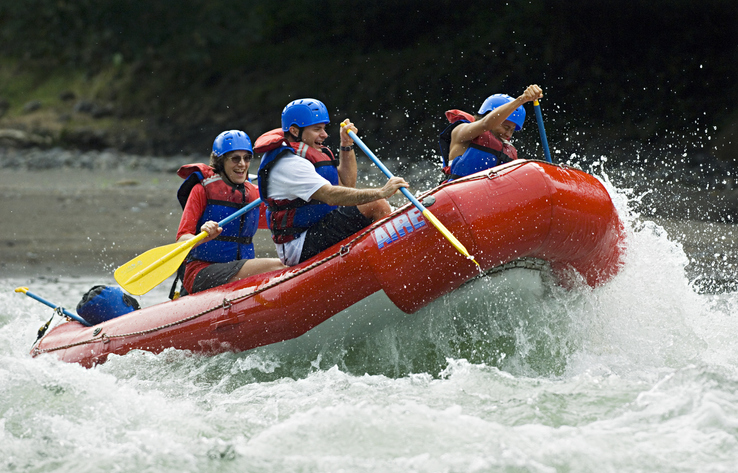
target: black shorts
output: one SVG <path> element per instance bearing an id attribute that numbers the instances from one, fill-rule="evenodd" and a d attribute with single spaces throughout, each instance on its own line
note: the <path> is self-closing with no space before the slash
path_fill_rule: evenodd
<path id="1" fill-rule="evenodd" d="M 247 260 L 241 259 L 223 263 L 214 263 L 200 270 L 195 277 L 193 283 L 192 292 L 194 293 L 222 285 L 227 283 L 229 279 L 238 273 Z"/>
<path id="2" fill-rule="evenodd" d="M 338 207 L 328 214 L 316 224 L 309 228 L 303 244 L 300 260 L 302 262 L 314 256 L 324 250 L 372 224 L 372 220 L 365 216 L 354 206 L 351 207 Z"/>

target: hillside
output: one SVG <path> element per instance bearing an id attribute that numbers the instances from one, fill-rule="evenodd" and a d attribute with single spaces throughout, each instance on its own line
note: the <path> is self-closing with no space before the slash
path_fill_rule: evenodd
<path id="1" fill-rule="evenodd" d="M 530 83 L 540 83 L 546 95 L 542 103 L 551 146 L 563 155 L 607 153 L 625 161 L 645 154 L 712 155 L 729 162 L 737 158 L 732 138 L 737 128 L 738 11 L 730 1 L 611 2 L 511 2 L 501 5 L 479 2 L 462 6 L 457 2 L 404 0 L 347 6 L 344 2 L 291 0 L 285 2 L 216 0 L 162 0 L 147 3 L 109 0 L 103 9 L 95 0 L 33 0 L 0 4 L 0 145 L 58 146 L 85 149 L 115 148 L 126 152 L 157 155 L 206 154 L 213 137 L 225 128 L 242 128 L 254 137 L 277 126 L 282 107 L 291 99 L 308 96 L 324 100 L 336 120 L 350 116 L 360 127 L 361 133 L 385 155 L 402 156 L 405 163 L 433 157 L 445 109 L 458 108 L 474 111 L 485 97 L 497 91 L 517 95 Z M 535 123 L 531 116 L 516 142 L 524 153 L 541 155 Z"/>

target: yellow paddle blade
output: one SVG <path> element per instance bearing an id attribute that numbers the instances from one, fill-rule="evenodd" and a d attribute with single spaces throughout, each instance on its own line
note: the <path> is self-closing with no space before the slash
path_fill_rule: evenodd
<path id="1" fill-rule="evenodd" d="M 207 236 L 207 232 L 202 232 L 196 237 L 186 241 L 155 248 L 140 255 L 121 266 L 114 273 L 115 279 L 122 288 L 134 295 L 141 295 L 148 292 L 174 273 L 182 263 L 193 246 Z"/>
<path id="2" fill-rule="evenodd" d="M 479 263 L 475 260 L 474 256 L 470 255 L 466 248 L 429 210 L 426 209 L 422 211 L 423 216 L 447 239 L 462 255 L 471 260 L 479 267 Z"/>

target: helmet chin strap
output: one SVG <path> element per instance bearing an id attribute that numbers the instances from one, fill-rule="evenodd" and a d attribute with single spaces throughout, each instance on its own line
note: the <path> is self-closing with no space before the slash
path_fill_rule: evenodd
<path id="1" fill-rule="evenodd" d="M 224 171 L 221 175 L 222 179 L 231 187 L 235 190 L 241 190 L 245 187 L 244 183 L 238 184 L 235 183 L 231 181 L 231 180 Z"/>
<path id="2" fill-rule="evenodd" d="M 289 132 L 290 137 L 294 138 L 296 142 L 301 142 L 302 140 L 303 128 L 299 127 L 297 127 L 297 125 L 293 125 L 291 126 L 296 126 L 298 130 L 299 130 L 298 134 L 295 138 L 295 136 L 291 131 L 287 131 L 288 134 Z"/>
<path id="3" fill-rule="evenodd" d="M 299 132 L 296 138 L 291 132 L 287 132 L 289 133 L 291 137 L 295 138 L 296 143 L 297 142 L 301 142 L 303 141 L 302 138 L 304 127 L 302 128 L 298 127 Z M 329 135 L 325 137 L 327 139 L 331 136 Z"/>

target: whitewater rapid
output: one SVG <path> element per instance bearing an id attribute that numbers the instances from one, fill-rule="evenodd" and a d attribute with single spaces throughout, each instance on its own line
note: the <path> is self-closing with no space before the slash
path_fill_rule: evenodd
<path id="1" fill-rule="evenodd" d="M 39 327 L 52 315 L 50 309 L 12 290 L 21 285 L 71 310 L 90 286 L 114 281 L 94 276 L 0 278 L 0 471 L 177 472 L 263 471 L 440 472 L 526 471 L 535 472 L 644 471 L 733 472 L 738 462 L 738 292 L 700 293 L 684 271 L 690 261 L 682 246 L 663 228 L 629 210 L 631 195 L 607 184 L 628 229 L 628 246 L 624 270 L 602 288 L 562 289 L 540 273 L 519 268 L 475 281 L 414 314 L 403 314 L 379 302 L 361 308 L 370 316 L 381 311 L 389 322 L 367 334 L 352 333 L 298 350 L 286 344 L 208 357 L 170 349 L 158 355 L 142 352 L 110 357 L 106 364 L 90 369 L 60 362 L 50 355 L 33 358 L 28 354 Z M 140 299 L 143 306 L 166 299 L 166 283 Z"/>

